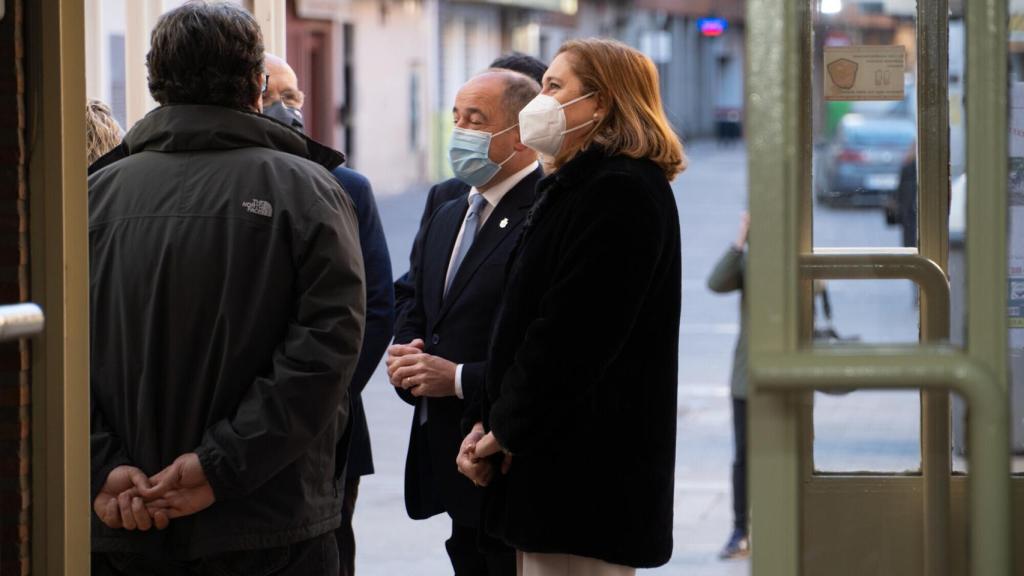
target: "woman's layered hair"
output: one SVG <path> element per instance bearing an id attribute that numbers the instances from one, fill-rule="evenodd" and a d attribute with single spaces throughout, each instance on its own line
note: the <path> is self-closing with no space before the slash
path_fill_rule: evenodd
<path id="1" fill-rule="evenodd" d="M 91 164 L 115 147 L 119 145 L 123 137 L 123 131 L 113 116 L 111 109 L 104 102 L 88 98 L 86 108 L 86 135 L 87 163 Z"/>
<path id="2" fill-rule="evenodd" d="M 570 66 L 582 83 L 583 94 L 594 91 L 608 112 L 598 121 L 584 142 L 581 150 L 597 143 L 609 154 L 649 159 L 660 167 L 669 181 L 686 168 L 687 162 L 682 144 L 665 115 L 660 94 L 658 72 L 653 62 L 641 52 L 615 40 L 593 38 L 566 41 L 559 49 L 559 54 L 565 53 L 570 56 Z M 560 166 L 576 154 L 576 150 L 563 152 L 567 157 L 555 158 L 555 165 Z"/>

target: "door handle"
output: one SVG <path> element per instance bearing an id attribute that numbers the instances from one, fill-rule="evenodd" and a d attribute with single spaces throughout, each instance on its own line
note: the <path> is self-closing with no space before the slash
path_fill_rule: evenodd
<path id="1" fill-rule="evenodd" d="M 818 249 L 812 254 L 805 254 L 800 257 L 800 274 L 806 278 L 814 280 L 902 279 L 912 281 L 921 289 L 924 301 L 927 305 L 923 307 L 928 317 L 922 318 L 925 329 L 922 335 L 924 342 L 942 341 L 949 337 L 950 288 L 947 276 L 935 262 L 912 251 L 900 249 Z"/>
<path id="2" fill-rule="evenodd" d="M 20 304 L 4 305 L 0 306 L 0 342 L 29 337 L 39 334 L 43 331 L 45 320 L 43 311 L 39 306 L 33 303 L 22 303 Z"/>

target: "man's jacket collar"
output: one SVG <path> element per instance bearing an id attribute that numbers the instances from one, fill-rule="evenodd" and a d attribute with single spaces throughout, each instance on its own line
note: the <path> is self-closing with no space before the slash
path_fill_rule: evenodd
<path id="1" fill-rule="evenodd" d="M 345 162 L 345 155 L 321 144 L 278 121 L 259 114 L 220 106 L 183 104 L 162 106 L 152 111 L 134 125 L 120 145 L 99 159 L 88 168 L 90 174 L 129 155 L 144 151 L 175 152 L 210 150 L 226 150 L 253 147 L 268 148 L 306 158 L 331 170 Z"/>

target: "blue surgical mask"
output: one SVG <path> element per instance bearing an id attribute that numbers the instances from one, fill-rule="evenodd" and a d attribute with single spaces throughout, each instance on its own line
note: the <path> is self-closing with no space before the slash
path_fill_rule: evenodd
<path id="1" fill-rule="evenodd" d="M 449 144 L 449 158 L 455 177 L 469 185 L 475 187 L 485 186 L 516 153 L 515 151 L 501 163 L 496 163 L 489 158 L 489 149 L 492 138 L 514 129 L 518 125 L 514 125 L 493 134 L 486 132 L 455 127 Z"/>

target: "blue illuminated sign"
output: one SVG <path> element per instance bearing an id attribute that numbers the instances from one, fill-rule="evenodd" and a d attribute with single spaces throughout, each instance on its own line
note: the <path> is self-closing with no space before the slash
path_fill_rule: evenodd
<path id="1" fill-rule="evenodd" d="M 717 37 L 722 35 L 728 27 L 728 21 L 723 18 L 699 18 L 697 21 L 697 25 L 700 32 L 703 36 L 710 37 Z"/>

